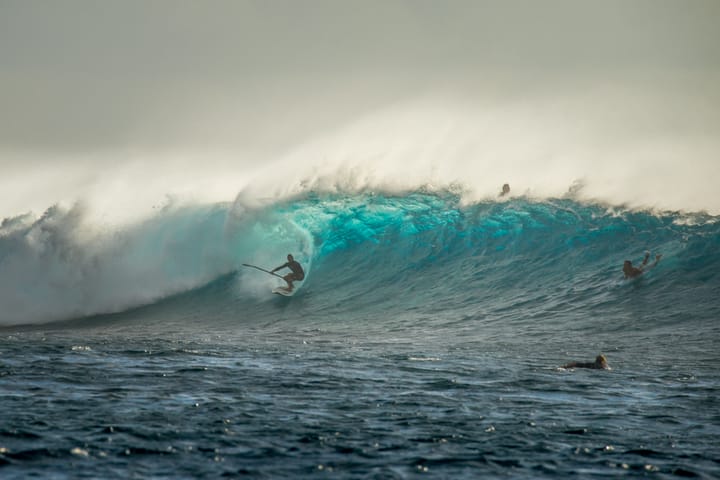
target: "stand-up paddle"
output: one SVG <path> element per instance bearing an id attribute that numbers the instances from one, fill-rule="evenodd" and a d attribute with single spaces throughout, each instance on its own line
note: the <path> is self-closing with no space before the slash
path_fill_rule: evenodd
<path id="1" fill-rule="evenodd" d="M 282 276 L 270 271 L 254 265 L 246 264 L 242 264 L 242 265 L 247 267 L 254 268 L 261 271 L 275 276 L 280 278 L 284 278 Z"/>

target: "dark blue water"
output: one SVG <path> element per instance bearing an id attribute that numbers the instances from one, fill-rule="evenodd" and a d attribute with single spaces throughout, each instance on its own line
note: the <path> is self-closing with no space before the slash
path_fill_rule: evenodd
<path id="1" fill-rule="evenodd" d="M 0 478 L 513 478 L 720 477 L 720 295 L 720 221 L 703 214 L 633 212 L 565 200 L 492 202 L 463 206 L 454 195 L 416 194 L 396 197 L 371 195 L 309 196 L 285 203 L 249 208 L 240 204 L 178 209 L 120 231 L 78 235 L 76 213 L 52 209 L 41 219 L 8 219 L 0 230 L 0 320 Z M 269 294 L 281 280 L 240 265 L 247 262 L 271 269 L 283 263 L 292 252 L 309 273 L 293 298 Z M 621 268 L 625 258 L 639 263 L 645 250 L 664 255 L 658 265 L 634 281 L 623 280 Z M 591 361 L 599 353 L 605 354 L 612 370 L 559 369 L 570 360 Z"/>

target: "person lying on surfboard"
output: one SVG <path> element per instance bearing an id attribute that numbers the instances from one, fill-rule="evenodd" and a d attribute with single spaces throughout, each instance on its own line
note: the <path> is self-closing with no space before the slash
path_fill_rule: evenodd
<path id="1" fill-rule="evenodd" d="M 292 272 L 282 277 L 286 281 L 288 285 L 288 291 L 292 291 L 294 287 L 293 281 L 302 281 L 305 276 L 302 266 L 298 262 L 294 260 L 292 254 L 288 254 L 287 257 L 288 262 L 272 270 L 271 273 L 274 273 L 278 270 L 285 268 L 289 268 Z"/>
<path id="2" fill-rule="evenodd" d="M 578 368 L 601 369 L 608 370 L 610 369 L 605 356 L 601 354 L 596 357 L 595 362 L 571 362 L 566 364 L 561 367 L 566 369 L 571 368 Z"/>
<path id="3" fill-rule="evenodd" d="M 650 252 L 645 252 L 645 256 L 640 266 L 635 268 L 630 260 L 624 260 L 623 271 L 626 279 L 629 278 L 635 278 L 641 275 L 645 271 L 653 267 L 658 263 L 662 256 L 661 254 L 656 255 L 655 262 L 648 267 L 646 267 L 650 256 Z"/>

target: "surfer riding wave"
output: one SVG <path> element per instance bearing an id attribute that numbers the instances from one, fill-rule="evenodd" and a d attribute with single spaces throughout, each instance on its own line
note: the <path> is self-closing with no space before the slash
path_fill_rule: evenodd
<path id="1" fill-rule="evenodd" d="M 305 274 L 303 269 L 299 262 L 295 261 L 292 254 L 288 254 L 286 263 L 273 269 L 270 273 L 275 273 L 275 272 L 284 268 L 289 268 L 292 272 L 282 277 L 287 283 L 289 292 L 294 289 L 293 281 L 301 281 L 305 278 Z"/>
<path id="2" fill-rule="evenodd" d="M 659 262 L 662 257 L 661 254 L 656 255 L 655 262 L 651 265 L 647 265 L 650 257 L 650 252 L 645 252 L 644 258 L 641 264 L 637 267 L 633 266 L 631 260 L 625 260 L 623 266 L 623 271 L 625 279 L 638 277 L 651 268 L 655 266 Z"/>

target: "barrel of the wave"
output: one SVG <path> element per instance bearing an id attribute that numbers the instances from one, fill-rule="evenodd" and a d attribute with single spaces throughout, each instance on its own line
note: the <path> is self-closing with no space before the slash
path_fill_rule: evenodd
<path id="1" fill-rule="evenodd" d="M 279 266 L 272 270 L 268 270 L 251 264 L 241 264 L 244 266 L 256 269 L 258 270 L 283 279 L 287 284 L 287 286 L 277 286 L 271 290 L 272 293 L 284 296 L 292 296 L 296 291 L 294 284 L 294 282 L 304 280 L 305 274 L 302 266 L 294 258 L 292 254 L 288 254 L 287 258 L 287 262 Z M 275 272 L 286 268 L 292 271 L 284 276 L 276 274 Z"/>

